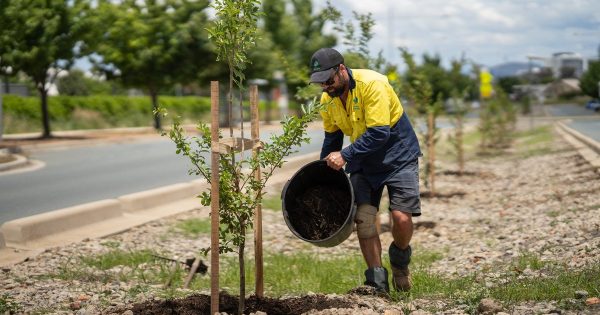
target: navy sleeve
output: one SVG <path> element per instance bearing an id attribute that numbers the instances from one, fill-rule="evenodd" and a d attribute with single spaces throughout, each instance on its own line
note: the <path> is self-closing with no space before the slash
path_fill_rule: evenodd
<path id="1" fill-rule="evenodd" d="M 342 156 L 347 163 L 352 162 L 358 162 L 379 149 L 387 142 L 390 136 L 390 126 L 379 126 L 377 127 L 370 127 L 353 143 L 345 148 L 341 152 Z"/>
<path id="2" fill-rule="evenodd" d="M 340 129 L 332 133 L 326 132 L 321 151 L 320 158 L 321 160 L 332 152 L 341 150 L 343 145 L 343 133 Z"/>

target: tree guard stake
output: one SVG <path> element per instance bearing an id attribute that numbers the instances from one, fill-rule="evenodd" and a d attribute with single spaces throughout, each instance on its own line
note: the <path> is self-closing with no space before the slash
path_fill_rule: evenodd
<path id="1" fill-rule="evenodd" d="M 211 314 L 219 313 L 219 223 L 220 219 L 219 214 L 219 161 L 220 157 L 219 152 L 214 149 L 218 148 L 219 134 L 219 81 L 211 81 L 211 137 L 212 141 L 211 164 L 211 253 Z"/>

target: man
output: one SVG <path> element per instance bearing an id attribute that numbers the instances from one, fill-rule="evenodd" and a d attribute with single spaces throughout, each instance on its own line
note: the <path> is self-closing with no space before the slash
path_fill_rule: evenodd
<path id="1" fill-rule="evenodd" d="M 356 222 L 360 248 L 369 269 L 365 270 L 366 284 L 374 287 L 379 291 L 389 292 L 388 272 L 382 265 L 381 255 L 382 251 L 381 243 L 376 227 L 376 216 L 384 186 L 387 187 L 390 201 L 390 213 L 393 224 L 392 229 L 393 241 L 389 248 L 389 255 L 392 268 L 392 284 L 396 290 L 409 291 L 412 285 L 408 267 L 411 255 L 410 241 L 412 237 L 413 229 L 412 217 L 420 215 L 419 179 L 418 172 L 418 157 L 422 155 L 416 135 L 398 98 L 385 76 L 371 70 L 359 69 L 352 70 L 345 65 L 343 56 L 336 50 L 329 48 L 322 48 L 315 52 L 311 59 L 311 83 L 319 83 L 323 90 L 321 100 L 325 137 L 321 152 L 321 158 L 327 161 L 328 166 L 338 170 L 345 166 L 346 172 L 350 174 L 357 205 Z M 342 149 L 344 135 L 349 136 L 351 144 Z"/>

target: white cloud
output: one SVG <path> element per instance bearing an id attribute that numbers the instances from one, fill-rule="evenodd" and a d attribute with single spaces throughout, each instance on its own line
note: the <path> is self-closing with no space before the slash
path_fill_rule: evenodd
<path id="1" fill-rule="evenodd" d="M 439 53 L 446 63 L 463 55 L 485 65 L 491 66 L 507 61 L 525 61 L 528 54 L 547 56 L 555 52 L 564 51 L 573 51 L 587 57 L 597 57 L 600 40 L 600 2 L 596 0 L 571 0 L 567 1 L 549 0 L 507 0 L 503 1 L 491 0 L 422 0 L 418 1 L 406 0 L 331 0 L 332 4 L 342 11 L 345 19 L 352 19 L 352 11 L 365 14 L 371 12 L 376 22 L 375 35 L 371 43 L 371 50 L 374 54 L 383 49 L 385 58 L 401 65 L 400 56 L 396 48 L 400 46 L 407 47 L 416 57 L 426 53 Z M 325 6 L 325 1 L 314 1 L 316 7 Z"/>

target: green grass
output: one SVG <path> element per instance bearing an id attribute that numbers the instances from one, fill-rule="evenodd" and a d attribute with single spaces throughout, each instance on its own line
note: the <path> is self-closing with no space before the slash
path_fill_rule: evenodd
<path id="1" fill-rule="evenodd" d="M 550 153 L 553 151 L 551 144 L 553 140 L 553 136 L 551 126 L 543 126 L 532 129 L 515 133 L 515 147 L 520 158 L 525 158 L 538 155 L 542 155 Z"/>
<path id="2" fill-rule="evenodd" d="M 137 267 L 139 264 L 153 262 L 155 259 L 154 254 L 155 253 L 149 250 L 131 251 L 127 251 L 116 249 L 104 254 L 92 257 L 82 257 L 81 260 L 85 265 L 101 270 L 107 270 L 117 266 Z"/>
<path id="3" fill-rule="evenodd" d="M 195 218 L 179 221 L 175 226 L 175 230 L 189 237 L 196 237 L 202 234 L 209 234 L 211 230 L 211 222 L 209 218 L 203 219 Z"/>
<path id="4" fill-rule="evenodd" d="M 547 266 L 548 262 L 545 262 L 539 259 L 539 258 L 536 254 L 528 252 L 522 252 L 517 258 L 516 260 L 512 262 L 513 267 L 521 271 L 527 268 L 534 270 L 540 270 Z"/>
<path id="5" fill-rule="evenodd" d="M 270 253 L 264 256 L 264 280 L 265 292 L 271 296 L 279 296 L 287 294 L 303 294 L 309 292 L 333 293 L 342 294 L 346 293 L 351 289 L 363 284 L 364 278 L 364 272 L 366 268 L 363 258 L 357 252 L 350 255 L 343 256 L 327 257 L 299 252 L 295 254 Z M 222 261 L 220 279 L 222 287 L 233 293 L 239 293 L 239 274 L 237 258 L 229 257 Z M 433 263 L 443 257 L 441 253 L 421 251 L 413 257 L 413 263 L 415 270 L 425 269 Z M 254 289 L 254 261 L 246 261 L 246 291 L 251 293 Z M 192 288 L 199 290 L 208 289 L 210 284 L 208 279 L 195 279 Z M 386 267 L 390 270 L 389 263 Z M 386 264 L 388 259 L 384 257 Z"/>
<path id="6" fill-rule="evenodd" d="M 518 158 L 527 158 L 532 156 L 548 154 L 553 152 L 552 142 L 554 137 L 552 130 L 552 126 L 542 126 L 527 130 L 514 132 L 512 145 L 515 150 Z M 464 148 L 465 160 L 479 159 L 483 157 L 500 155 L 504 153 L 504 149 L 487 148 L 485 154 L 482 155 L 481 149 L 479 145 L 481 141 L 481 134 L 478 130 L 465 133 L 463 140 L 463 144 Z M 453 162 L 457 159 L 455 150 L 451 145 L 449 141 L 439 141 L 436 145 L 436 149 L 439 153 L 436 158 L 449 162 Z"/>
<path id="7" fill-rule="evenodd" d="M 272 196 L 266 195 L 262 200 L 262 209 L 272 210 L 277 212 L 282 211 L 282 201 L 280 197 L 278 196 Z"/>
<path id="8" fill-rule="evenodd" d="M 542 261 L 536 253 L 524 252 L 511 261 L 487 268 L 484 272 L 499 272 L 502 276 L 486 284 L 482 273 L 473 273 L 463 276 L 450 276 L 430 271 L 432 264 L 444 258 L 444 253 L 427 251 L 415 248 L 410 268 L 415 287 L 408 293 L 391 293 L 392 300 L 403 301 L 422 299 L 445 301 L 449 306 L 466 305 L 466 312 L 473 313 L 482 298 L 493 298 L 507 306 L 526 301 L 556 301 L 570 308 L 583 308 L 583 301 L 573 301 L 575 291 L 584 290 L 592 296 L 600 296 L 600 263 L 581 270 L 571 270 L 556 262 Z M 342 256 L 329 256 L 298 252 L 293 254 L 275 253 L 266 253 L 264 257 L 264 282 L 266 295 L 274 297 L 291 294 L 300 295 L 310 292 L 344 294 L 364 281 L 365 262 L 358 252 Z M 172 264 L 155 258 L 150 250 L 126 251 L 116 249 L 100 255 L 79 258 L 58 268 L 63 271 L 53 276 L 69 280 L 110 282 L 115 280 L 130 281 L 134 283 L 126 295 L 133 297 L 151 290 L 158 296 L 165 298 L 185 297 L 186 292 L 176 289 L 182 287 L 187 271 L 181 268 L 172 269 Z M 220 288 L 232 294 L 239 294 L 239 274 L 237 258 L 230 255 L 222 255 L 220 267 Z M 246 293 L 254 292 L 254 260 L 246 259 Z M 206 291 L 210 289 L 210 275 L 197 275 L 191 285 L 192 290 Z M 131 271 L 125 274 L 112 274 L 108 271 L 115 266 L 129 266 Z M 0 307 L 16 307 L 5 297 L 0 299 Z M 170 289 L 161 287 L 169 278 L 174 285 Z M 523 271 L 528 268 L 535 271 L 534 275 L 524 276 Z M 384 266 L 390 270 L 388 259 L 384 254 Z"/>
<path id="9" fill-rule="evenodd" d="M 0 314 L 13 314 L 18 312 L 21 308 L 21 306 L 16 302 L 9 296 L 9 295 L 5 294 L 1 296 L 0 297 Z"/>

